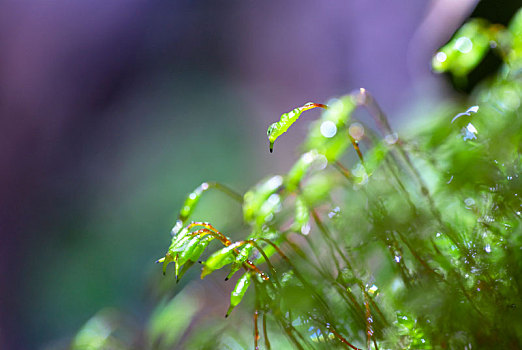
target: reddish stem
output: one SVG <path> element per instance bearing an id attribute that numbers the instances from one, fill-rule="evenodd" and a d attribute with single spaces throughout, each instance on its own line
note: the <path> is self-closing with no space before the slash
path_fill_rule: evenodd
<path id="1" fill-rule="evenodd" d="M 260 337 L 259 334 L 258 323 L 258 319 L 259 313 L 257 309 L 254 312 L 254 340 L 255 350 L 259 350 L 258 343 Z"/>

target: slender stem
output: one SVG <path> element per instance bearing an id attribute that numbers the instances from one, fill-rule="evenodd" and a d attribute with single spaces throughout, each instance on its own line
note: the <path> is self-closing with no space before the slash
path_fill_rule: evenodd
<path id="1" fill-rule="evenodd" d="M 190 233 L 190 235 L 194 236 L 199 235 L 202 237 L 207 234 L 208 234 L 219 240 L 223 245 L 227 247 L 227 246 L 231 245 L 231 241 L 228 238 L 218 231 L 211 230 L 207 228 L 203 228 Z M 201 225 L 196 225 L 199 226 L 203 226 Z M 208 225 L 211 227 L 213 226 Z"/>
<path id="2" fill-rule="evenodd" d="M 315 265 L 310 262 L 306 257 L 299 247 L 292 242 L 288 240 L 285 241 L 304 261 L 322 277 L 326 280 L 330 282 L 337 290 L 340 296 L 345 300 L 346 304 L 355 308 L 357 312 L 355 313 L 360 317 L 360 321 L 364 323 L 364 312 L 351 291 L 337 281 L 334 277 L 330 276 L 327 272 L 322 271 Z M 348 300 L 346 299 L 346 295 L 348 295 Z"/>
<path id="3" fill-rule="evenodd" d="M 263 312 L 262 318 L 263 336 L 264 334 L 265 344 L 266 350 L 271 350 L 271 345 L 268 336 L 267 327 L 266 316 L 266 312 Z"/>
<path id="4" fill-rule="evenodd" d="M 303 284 L 303 286 L 309 289 L 311 293 L 323 307 L 325 312 L 328 312 L 329 308 L 328 304 L 324 300 L 318 293 L 315 289 L 301 274 L 292 263 L 288 257 L 281 250 L 278 246 L 269 240 L 264 238 L 259 238 L 262 240 L 273 246 L 278 253 L 293 270 L 296 276 Z"/>
<path id="5" fill-rule="evenodd" d="M 355 275 L 356 273 L 348 259 L 343 253 L 340 248 L 336 245 L 333 239 L 326 226 L 323 224 L 315 210 L 311 210 L 315 221 L 318 226 L 323 233 L 326 238 L 330 241 L 347 266 Z M 370 298 L 371 303 L 385 322 L 387 322 L 383 314 L 377 304 Z M 359 282 L 359 287 L 366 293 L 364 287 L 358 278 Z"/>
<path id="6" fill-rule="evenodd" d="M 364 161 L 363 156 L 358 144 L 358 141 L 356 140 L 348 133 L 348 135 L 353 146 L 362 164 L 364 165 Z"/>
<path id="7" fill-rule="evenodd" d="M 243 203 L 243 196 L 229 187 L 218 182 L 208 182 L 209 187 L 212 187 L 218 190 L 219 190 L 241 204 Z"/>
<path id="8" fill-rule="evenodd" d="M 280 325 L 284 330 L 286 335 L 290 340 L 296 347 L 299 350 L 305 350 L 302 346 L 292 333 L 292 331 L 295 331 L 295 328 L 288 322 L 286 320 L 278 319 Z M 296 333 L 299 335 L 298 331 Z"/>
<path id="9" fill-rule="evenodd" d="M 397 233 L 403 242 L 408 248 L 416 260 L 418 260 L 425 269 L 429 272 L 433 274 L 437 277 L 443 280 L 444 278 L 429 266 L 427 262 L 423 260 L 413 247 L 407 240 L 404 236 L 404 235 L 399 232 L 397 232 Z"/>
<path id="10" fill-rule="evenodd" d="M 222 242 L 222 243 L 226 248 L 232 244 L 228 238 L 218 231 L 211 225 L 207 223 L 197 222 L 199 223 L 193 223 L 188 226 L 200 226 L 209 227 L 213 229 L 212 231 L 206 228 L 195 231 L 190 234 L 194 236 L 199 235 L 210 234 Z M 259 274 L 264 281 L 269 280 L 269 277 L 262 271 L 253 263 L 247 259 L 243 264 L 244 268 L 250 269 Z M 235 247 L 234 246 L 233 251 L 236 256 L 240 254 L 237 248 L 248 243 L 254 243 L 251 241 L 238 241 L 234 243 Z"/>
<path id="11" fill-rule="evenodd" d="M 361 349 L 356 347 L 348 341 L 340 334 L 336 331 L 334 327 L 327 323 L 326 326 L 326 328 L 330 331 L 344 344 L 355 350 L 363 350 Z"/>
<path id="12" fill-rule="evenodd" d="M 337 160 L 334 164 L 334 166 L 346 179 L 351 180 L 352 178 L 351 172 L 338 161 Z"/>
<path id="13" fill-rule="evenodd" d="M 411 278 L 408 271 L 406 266 L 402 257 L 402 253 L 398 243 L 395 238 L 391 235 L 390 235 L 383 241 L 384 245 L 388 247 L 388 250 L 392 258 L 392 259 L 396 259 L 396 253 L 393 249 L 398 250 L 401 256 L 399 261 L 395 260 L 399 266 L 399 270 L 403 279 L 403 280 L 407 287 L 410 287 L 410 280 Z M 385 241 L 390 239 L 391 243 L 392 244 L 387 244 L 389 243 Z"/>
<path id="14" fill-rule="evenodd" d="M 251 244 L 258 250 L 265 260 L 270 271 L 272 276 L 273 276 L 276 283 L 279 288 L 281 288 L 281 286 L 278 277 L 274 268 L 268 257 L 262 248 L 253 240 L 251 240 L 247 241 Z"/>
<path id="15" fill-rule="evenodd" d="M 334 249 L 339 255 L 349 269 L 353 271 L 353 268 L 347 257 L 344 254 L 334 240 L 326 226 L 323 224 L 318 215 L 315 209 L 312 209 L 311 212 L 315 222 L 318 227 L 325 237 L 330 243 Z"/>
<path id="16" fill-rule="evenodd" d="M 366 312 L 365 317 L 366 315 L 366 320 L 367 346 L 367 350 L 371 350 L 371 341 L 373 333 L 373 327 L 372 329 L 373 320 L 370 309 L 368 298 L 365 293 L 365 299 L 364 304 Z"/>
<path id="17" fill-rule="evenodd" d="M 262 271 L 252 262 L 250 260 L 246 260 L 244 263 L 244 267 L 246 264 L 246 268 L 251 270 L 255 272 L 260 275 L 260 276 L 264 281 L 268 281 L 269 279 L 269 277 Z"/>
<path id="18" fill-rule="evenodd" d="M 257 307 L 254 312 L 254 344 L 255 350 L 259 350 L 258 342 L 260 337 L 259 335 L 258 320 L 259 313 Z"/>

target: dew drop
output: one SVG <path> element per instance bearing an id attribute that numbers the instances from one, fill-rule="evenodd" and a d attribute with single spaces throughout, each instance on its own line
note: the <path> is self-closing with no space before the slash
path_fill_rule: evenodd
<path id="1" fill-rule="evenodd" d="M 393 134 L 389 134 L 384 137 L 385 142 L 389 145 L 391 145 L 395 144 L 398 140 L 398 134 L 396 133 L 391 133 Z"/>
<path id="2" fill-rule="evenodd" d="M 323 136 L 327 138 L 332 138 L 337 132 L 337 128 L 335 124 L 331 121 L 327 120 L 322 123 L 320 127 L 320 131 Z"/>
<path id="3" fill-rule="evenodd" d="M 372 295 L 376 294 L 378 290 L 378 288 L 375 284 L 371 286 L 368 290 L 368 292 Z"/>
<path id="4" fill-rule="evenodd" d="M 467 37 L 460 37 L 455 43 L 454 48 L 462 53 L 468 53 L 472 50 L 473 46 L 473 44 L 469 38 Z"/>
<path id="5" fill-rule="evenodd" d="M 331 219 L 338 215 L 340 212 L 340 207 L 338 206 L 333 209 L 333 210 L 328 213 L 328 217 Z"/>
<path id="6" fill-rule="evenodd" d="M 354 123 L 350 125 L 349 129 L 349 133 L 354 139 L 358 141 L 362 139 L 364 135 L 364 127 L 359 123 Z"/>
<path id="7" fill-rule="evenodd" d="M 310 233 L 311 227 L 309 223 L 307 223 L 301 227 L 301 233 L 304 235 L 308 235 Z"/>
<path id="8" fill-rule="evenodd" d="M 443 52 L 438 52 L 435 57 L 437 61 L 441 62 L 441 63 L 446 61 L 447 57 L 447 55 Z"/>

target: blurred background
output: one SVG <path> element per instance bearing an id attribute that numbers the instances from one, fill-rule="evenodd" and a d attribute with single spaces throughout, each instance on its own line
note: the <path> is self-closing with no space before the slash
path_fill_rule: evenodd
<path id="1" fill-rule="evenodd" d="M 1 1 L 0 7 L 0 349 L 51 348 L 67 344 L 81 326 L 98 311 L 108 307 L 126 314 L 137 329 L 144 325 L 161 294 L 160 281 L 174 278 L 161 276 L 161 268 L 153 262 L 164 254 L 170 240 L 170 231 L 185 196 L 203 181 L 219 181 L 242 193 L 265 175 L 284 172 L 298 156 L 297 147 L 306 133 L 307 123 L 298 124 L 277 144 L 274 154 L 269 154 L 265 128 L 285 112 L 308 101 L 323 102 L 362 86 L 371 91 L 399 129 L 443 98 L 456 93 L 447 79 L 430 73 L 431 55 L 471 13 L 505 24 L 517 8 L 516 1 L 506 1 L 502 8 L 492 1 L 463 0 L 399 1 L 358 0 L 220 1 L 155 1 L 134 0 L 46 1 Z M 235 203 L 218 193 L 209 193 L 201 202 L 194 219 L 212 220 L 217 227 L 232 227 L 242 213 Z M 199 282 L 199 294 L 220 294 L 221 281 Z M 168 285 L 172 296 L 198 275 L 195 271 L 180 286 Z M 303 118 L 313 120 L 319 112 L 311 112 Z M 494 62 L 480 74 L 486 74 L 495 68 Z"/>

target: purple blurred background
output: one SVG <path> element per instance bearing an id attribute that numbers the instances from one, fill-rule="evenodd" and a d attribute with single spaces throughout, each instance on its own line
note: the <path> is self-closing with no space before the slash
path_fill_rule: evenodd
<path id="1" fill-rule="evenodd" d="M 268 174 L 283 172 L 297 156 L 296 148 L 306 133 L 307 123 L 302 123 L 278 143 L 274 155 L 268 154 L 265 127 L 282 113 L 308 101 L 324 102 L 361 86 L 369 89 L 391 117 L 396 127 L 408 122 L 407 112 L 414 100 L 433 104 L 446 92 L 444 82 L 430 74 L 429 63 L 433 51 L 447 40 L 474 8 L 475 1 L 380 1 L 374 0 L 236 1 L 222 2 L 121 0 L 117 1 L 23 1 L 0 2 L 0 273 L 0 349 L 40 348 L 70 336 L 99 309 L 111 305 L 132 313 L 139 320 L 145 320 L 150 306 L 144 301 L 148 284 L 160 272 L 152 262 L 162 254 L 169 241 L 169 230 L 186 193 L 205 180 L 219 180 L 241 191 Z M 239 215 L 237 208 L 228 216 Z"/>

